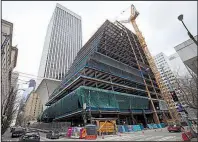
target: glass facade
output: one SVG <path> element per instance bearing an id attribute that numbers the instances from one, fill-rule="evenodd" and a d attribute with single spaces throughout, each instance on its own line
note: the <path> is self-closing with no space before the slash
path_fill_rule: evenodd
<path id="1" fill-rule="evenodd" d="M 66 74 L 79 50 L 82 46 L 82 32 L 81 21 L 81 17 L 67 9 L 59 4 L 57 4 L 54 12 L 50 22 L 48 26 L 48 30 L 46 36 L 43 52 L 39 70 L 39 76 L 47 78 L 62 80 Z"/>

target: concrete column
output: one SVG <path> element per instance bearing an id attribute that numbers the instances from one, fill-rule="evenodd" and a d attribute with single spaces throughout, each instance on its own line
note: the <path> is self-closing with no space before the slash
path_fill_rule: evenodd
<path id="1" fill-rule="evenodd" d="M 150 100 L 152 109 L 153 111 L 153 118 L 156 124 L 159 124 L 160 123 L 159 118 L 156 111 L 154 104 L 152 100 Z"/>

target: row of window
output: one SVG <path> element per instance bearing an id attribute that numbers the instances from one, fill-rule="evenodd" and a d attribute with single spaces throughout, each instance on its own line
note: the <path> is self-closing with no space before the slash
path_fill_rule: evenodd
<path id="1" fill-rule="evenodd" d="M 62 79 L 62 78 L 66 73 L 68 69 L 71 65 L 77 53 L 81 46 L 81 24 L 80 20 L 75 20 L 78 19 L 63 10 L 59 9 L 58 9 L 54 20 L 55 20 L 52 33 L 49 50 L 47 65 L 46 70 L 46 76 L 52 77 L 53 78 Z M 71 28 L 72 25 L 76 27 Z M 77 48 L 74 51 L 73 48 Z"/>

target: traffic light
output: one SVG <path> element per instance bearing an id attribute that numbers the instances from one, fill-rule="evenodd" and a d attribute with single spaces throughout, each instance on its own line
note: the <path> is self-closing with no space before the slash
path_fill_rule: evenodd
<path id="1" fill-rule="evenodd" d="M 170 92 L 170 93 L 174 101 L 175 102 L 179 101 L 177 96 L 175 92 L 176 91 L 174 91 Z"/>

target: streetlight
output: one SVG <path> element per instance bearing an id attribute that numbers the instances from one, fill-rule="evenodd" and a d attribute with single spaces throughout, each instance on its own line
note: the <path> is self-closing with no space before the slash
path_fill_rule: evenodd
<path id="1" fill-rule="evenodd" d="M 190 32 L 186 26 L 183 21 L 183 14 L 182 14 L 178 16 L 178 20 L 182 22 L 183 25 L 187 31 L 189 36 L 194 42 L 198 47 L 198 42 L 196 41 L 194 37 Z"/>

